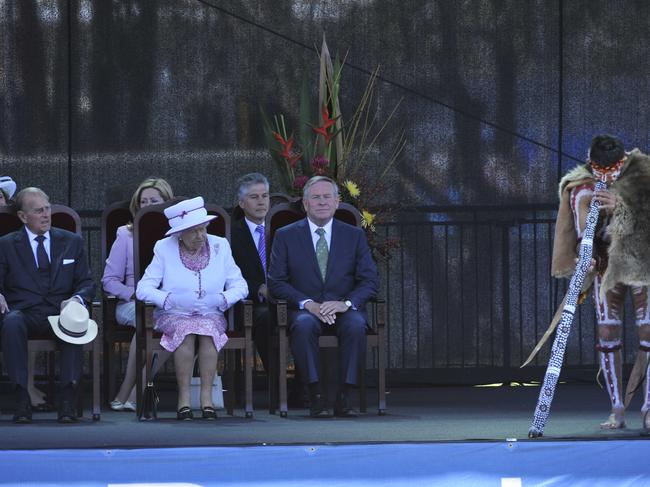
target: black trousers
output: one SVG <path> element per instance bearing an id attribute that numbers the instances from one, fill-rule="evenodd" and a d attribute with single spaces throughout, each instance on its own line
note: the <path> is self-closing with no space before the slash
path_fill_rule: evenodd
<path id="1" fill-rule="evenodd" d="M 61 358 L 60 369 L 60 386 L 64 387 L 71 383 L 76 386 L 81 376 L 83 364 L 83 346 L 67 343 L 57 338 L 51 328 L 47 316 L 60 315 L 60 308 L 49 305 L 41 305 L 24 310 L 12 310 L 0 316 L 0 337 L 6 372 L 13 383 L 27 389 L 27 369 L 28 351 L 27 344 L 28 338 L 40 338 L 55 339 L 58 343 Z"/>

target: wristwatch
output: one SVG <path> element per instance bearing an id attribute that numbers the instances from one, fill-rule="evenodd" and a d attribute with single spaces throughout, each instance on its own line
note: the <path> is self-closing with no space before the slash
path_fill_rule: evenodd
<path id="1" fill-rule="evenodd" d="M 352 302 L 349 300 L 345 300 L 344 303 L 347 307 L 348 309 L 352 308 Z"/>

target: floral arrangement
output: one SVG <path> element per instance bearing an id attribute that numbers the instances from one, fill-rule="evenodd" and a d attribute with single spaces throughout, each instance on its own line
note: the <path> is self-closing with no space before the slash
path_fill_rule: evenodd
<path id="1" fill-rule="evenodd" d="M 375 69 L 371 75 L 358 105 L 348 124 L 344 126 L 339 103 L 339 94 L 343 64 L 337 58 L 333 64 L 324 37 L 319 56 L 320 60 L 318 116 L 313 115 L 310 88 L 307 77 L 303 78 L 300 100 L 299 128 L 295 134 L 288 131 L 284 115 L 275 115 L 271 121 L 262 111 L 265 140 L 280 174 L 286 193 L 295 196 L 301 196 L 303 187 L 309 178 L 315 175 L 326 175 L 338 182 L 341 200 L 351 204 L 359 210 L 369 243 L 377 260 L 387 259 L 399 243 L 396 239 L 377 235 L 376 226 L 387 219 L 394 209 L 378 209 L 377 201 L 385 189 L 383 181 L 406 145 L 403 131 L 399 134 L 390 155 L 381 163 L 378 171 L 375 163 L 370 168 L 370 156 L 376 148 L 378 138 L 388 125 L 398 107 L 399 102 L 378 129 L 378 113 L 371 114 L 370 110 L 379 69 Z"/>

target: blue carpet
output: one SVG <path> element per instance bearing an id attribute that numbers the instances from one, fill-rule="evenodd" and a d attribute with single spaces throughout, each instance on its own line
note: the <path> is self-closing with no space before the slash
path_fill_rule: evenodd
<path id="1" fill-rule="evenodd" d="M 642 440 L 577 441 L 562 442 L 541 440 L 521 442 L 396 443 L 392 444 L 178 448 L 119 450 L 46 450 L 4 451 L 0 453 L 1 485 L 79 485 L 88 486 L 133 485 L 269 486 L 385 486 L 389 485 L 428 486 L 494 486 L 511 487 L 540 485 L 549 486 L 599 486 L 650 485 L 650 442 Z"/>

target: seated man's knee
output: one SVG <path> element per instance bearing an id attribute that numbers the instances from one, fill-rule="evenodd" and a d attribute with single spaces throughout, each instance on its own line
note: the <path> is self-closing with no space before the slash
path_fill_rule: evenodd
<path id="1" fill-rule="evenodd" d="M 320 333 L 321 327 L 321 323 L 316 316 L 308 312 L 296 314 L 292 321 L 291 330 L 292 334 L 304 334 L 317 332 Z"/>
<path id="2" fill-rule="evenodd" d="M 2 321 L 1 332 L 3 336 L 11 335 L 17 333 L 24 333 L 26 329 L 25 316 L 22 311 L 14 310 L 15 311 L 10 311 L 5 314 Z"/>
<path id="3" fill-rule="evenodd" d="M 347 329 L 347 333 L 357 335 L 365 335 L 366 331 L 367 323 L 365 318 L 362 313 L 358 312 L 348 312 L 349 316 L 346 316 L 345 321 L 345 328 Z"/>

